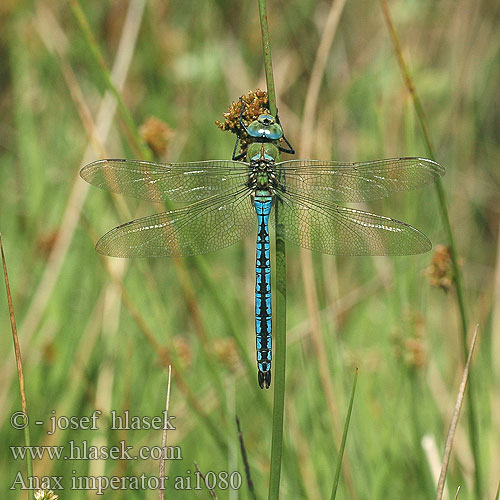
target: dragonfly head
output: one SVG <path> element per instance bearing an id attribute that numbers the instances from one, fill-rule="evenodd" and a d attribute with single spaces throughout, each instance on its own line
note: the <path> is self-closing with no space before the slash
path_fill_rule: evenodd
<path id="1" fill-rule="evenodd" d="M 271 115 L 267 114 L 262 114 L 247 127 L 248 134 L 252 137 L 257 138 L 263 138 L 268 139 L 273 141 L 281 139 L 283 136 L 283 131 L 281 125 L 277 123 L 275 118 Z"/>

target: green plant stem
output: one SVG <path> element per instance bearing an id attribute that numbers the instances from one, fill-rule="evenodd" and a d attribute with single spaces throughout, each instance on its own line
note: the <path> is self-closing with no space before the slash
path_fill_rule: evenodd
<path id="1" fill-rule="evenodd" d="M 335 475 L 331 496 L 331 500 L 335 500 L 340 476 L 342 461 L 345 449 L 346 441 L 351 417 L 358 376 L 358 368 L 356 368 L 351 394 L 348 410 L 345 421 L 342 439 L 339 451 Z"/>
<path id="2" fill-rule="evenodd" d="M 277 222 L 276 237 L 276 270 L 275 331 L 274 381 L 271 457 L 269 493 L 269 500 L 279 500 L 279 491 L 283 442 L 284 401 L 285 397 L 286 339 L 286 261 L 285 244 L 282 236 L 278 234 L 278 224 Z M 276 214 L 278 220 L 280 203 L 278 202 L 275 208 Z"/>
<path id="3" fill-rule="evenodd" d="M 284 238 L 284 228 L 281 218 L 281 202 L 277 198 L 275 208 L 276 232 L 275 236 L 276 242 L 276 260 L 275 264 L 276 274 L 275 301 L 275 345 L 274 364 L 274 389 L 273 410 L 271 455 L 269 493 L 268 500 L 278 500 L 279 494 L 283 441 L 283 432 L 285 385 L 286 348 L 286 248 Z M 272 63 L 270 40 L 266 6 L 266 0 L 258 0 L 264 58 L 266 79 L 270 114 L 276 115 L 277 108 Z"/>
<path id="4" fill-rule="evenodd" d="M 267 17 L 266 0 L 258 0 L 261 29 L 261 33 L 264 56 L 265 72 L 267 89 L 269 104 L 269 109 L 272 115 L 276 114 L 277 107 L 273 73 L 270 40 L 269 30 Z"/>
<path id="5" fill-rule="evenodd" d="M 467 339 L 467 316 L 461 274 L 458 262 L 458 256 L 448 212 L 445 193 L 441 179 L 438 179 L 435 185 L 438 199 L 439 207 L 450 250 L 450 254 L 455 285 L 457 301 L 461 323 L 461 338 L 465 362 L 468 356 Z M 392 40 L 399 66 L 407 88 L 412 98 L 413 105 L 421 128 L 428 155 L 432 160 L 436 159 L 435 150 L 431 141 L 425 113 L 409 71 L 408 66 L 403 56 L 398 36 L 390 15 L 386 0 L 380 0 L 383 12 Z M 475 394 L 473 387 L 472 372 L 469 376 L 469 394 L 468 415 L 470 444 L 474 458 L 475 472 L 475 490 L 477 500 L 483 499 L 480 457 L 479 435 L 476 415 Z"/>

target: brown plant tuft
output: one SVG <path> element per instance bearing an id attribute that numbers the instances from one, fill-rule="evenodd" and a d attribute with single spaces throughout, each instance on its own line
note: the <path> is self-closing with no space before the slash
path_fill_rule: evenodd
<path id="1" fill-rule="evenodd" d="M 223 131 L 229 131 L 240 137 L 240 152 L 243 152 L 247 147 L 249 142 L 247 134 L 242 128 L 240 124 L 240 116 L 242 103 L 241 99 L 245 104 L 242 117 L 246 125 L 258 118 L 259 115 L 269 113 L 268 100 L 267 92 L 259 89 L 254 91 L 250 90 L 230 105 L 228 111 L 223 114 L 224 122 L 218 120 L 214 123 Z"/>
<path id="2" fill-rule="evenodd" d="M 153 116 L 151 116 L 142 124 L 139 130 L 140 135 L 143 140 L 150 148 L 154 152 L 155 157 L 160 158 L 166 156 L 169 140 L 172 134 L 172 130 L 168 124 Z"/>

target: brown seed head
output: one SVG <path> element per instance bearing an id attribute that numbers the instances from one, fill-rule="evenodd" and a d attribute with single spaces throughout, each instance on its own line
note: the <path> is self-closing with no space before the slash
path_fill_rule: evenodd
<path id="1" fill-rule="evenodd" d="M 155 117 L 151 116 L 140 127 L 139 132 L 142 139 L 146 142 L 157 158 L 161 158 L 165 156 L 167 152 L 168 144 L 170 138 L 172 134 L 172 130 L 168 124 Z"/>
<path id="2" fill-rule="evenodd" d="M 231 338 L 221 338 L 215 340 L 213 345 L 215 353 L 217 357 L 220 361 L 224 363 L 231 372 L 235 372 L 240 363 L 235 341 Z"/>
<path id="3" fill-rule="evenodd" d="M 242 118 L 246 125 L 257 119 L 259 115 L 269 113 L 267 92 L 259 89 L 253 91 L 248 91 L 247 94 L 242 95 L 240 99 L 230 105 L 228 112 L 223 113 L 224 122 L 216 120 L 216 124 L 222 131 L 230 131 L 240 137 L 241 145 L 240 153 L 244 151 L 248 145 L 249 139 L 247 135 L 240 125 L 240 116 L 242 104 L 241 100 L 245 102 Z"/>
<path id="4" fill-rule="evenodd" d="M 418 369 L 425 366 L 427 359 L 427 349 L 425 341 L 425 328 L 423 316 L 419 313 L 412 313 L 408 320 L 413 326 L 409 328 L 409 336 L 402 330 L 393 336 L 394 348 L 394 353 L 396 357 L 405 363 L 408 367 Z"/>
<path id="5" fill-rule="evenodd" d="M 451 256 L 449 247 L 444 245 L 437 245 L 431 263 L 426 270 L 425 274 L 431 286 L 437 287 L 442 289 L 446 292 L 453 286 L 453 274 Z"/>
<path id="6" fill-rule="evenodd" d="M 177 354 L 182 363 L 184 368 L 190 367 L 192 360 L 192 351 L 190 345 L 184 337 L 176 336 L 173 340 L 173 344 Z"/>

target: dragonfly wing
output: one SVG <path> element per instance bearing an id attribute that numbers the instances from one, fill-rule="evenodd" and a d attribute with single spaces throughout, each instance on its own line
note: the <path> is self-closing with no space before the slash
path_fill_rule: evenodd
<path id="1" fill-rule="evenodd" d="M 117 257 L 152 257 L 171 256 L 176 257 L 208 253 L 228 246 L 242 239 L 257 222 L 251 199 L 249 190 L 246 188 L 210 198 L 181 209 L 157 214 L 128 222 L 111 230 L 98 241 L 96 248 L 100 254 Z"/>
<path id="2" fill-rule="evenodd" d="M 285 238 L 289 241 L 302 247 L 328 254 L 339 255 L 409 255 L 427 252 L 432 246 L 428 238 L 422 233 L 406 223 L 390 218 L 332 204 L 320 203 L 304 196 L 291 196 L 287 193 L 280 193 L 279 197 L 282 201 L 279 207 L 285 230 Z"/>
<path id="3" fill-rule="evenodd" d="M 445 169 L 431 159 L 413 158 L 397 158 L 355 163 L 342 163 L 330 161 L 312 160 L 291 160 L 277 164 L 277 170 L 284 174 L 282 188 L 289 192 L 305 194 L 312 198 L 325 201 L 348 202 L 359 202 L 387 197 L 394 192 L 411 190 L 436 181 L 440 176 L 444 175 Z"/>
<path id="4" fill-rule="evenodd" d="M 177 203 L 190 203 L 211 197 L 232 188 L 245 186 L 249 172 L 247 163 L 225 160 L 220 160 L 179 163 L 159 163 L 135 160 L 115 159 L 105 159 L 96 161 L 85 166 L 80 172 L 81 177 L 89 183 L 112 192 L 123 194 L 149 201 L 163 202 L 167 199 Z"/>

